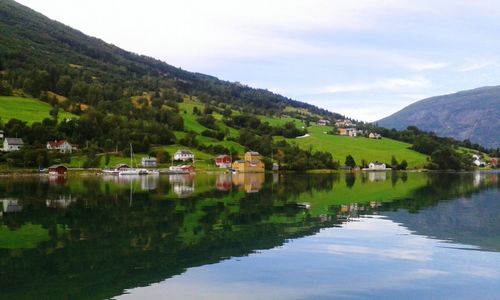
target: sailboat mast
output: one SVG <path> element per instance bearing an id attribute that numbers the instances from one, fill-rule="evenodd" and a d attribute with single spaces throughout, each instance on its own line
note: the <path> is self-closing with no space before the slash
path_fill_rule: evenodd
<path id="1" fill-rule="evenodd" d="M 132 143 L 130 143 L 130 167 L 133 168 L 133 156 L 132 158 L 133 154 Z"/>

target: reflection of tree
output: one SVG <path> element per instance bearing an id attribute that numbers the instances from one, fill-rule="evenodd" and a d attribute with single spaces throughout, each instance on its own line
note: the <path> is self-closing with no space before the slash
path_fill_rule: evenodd
<path id="1" fill-rule="evenodd" d="M 352 188 L 353 187 L 356 180 L 356 175 L 353 173 L 346 173 L 345 176 L 345 181 L 346 185 L 348 188 Z"/>
<path id="2" fill-rule="evenodd" d="M 248 194 L 233 188 L 229 193 L 215 190 L 215 178 L 209 180 L 211 188 L 205 192 L 182 199 L 155 200 L 169 190 L 171 181 L 159 179 L 157 189 L 150 193 L 134 188 L 134 202 L 129 206 L 129 184 L 117 185 L 111 182 L 103 183 L 99 180 L 69 180 L 64 186 L 53 186 L 40 180 L 0 181 L 0 193 L 15 197 L 23 207 L 22 213 L 4 215 L 1 220 L 4 224 L 20 226 L 27 223 L 39 224 L 49 231 L 50 240 L 39 243 L 36 249 L 0 250 L 0 299 L 66 298 L 75 299 L 109 298 L 122 293 L 123 289 L 147 285 L 184 272 L 187 268 L 216 262 L 230 257 L 248 255 L 256 250 L 276 247 L 293 238 L 313 234 L 323 227 L 331 227 L 356 216 L 406 208 L 412 211 L 436 205 L 440 200 L 469 195 L 492 184 L 484 182 L 475 187 L 471 176 L 463 175 L 428 175 L 428 185 L 409 191 L 409 198 L 396 200 L 382 197 L 375 202 L 353 203 L 341 205 L 332 200 L 340 188 L 347 189 L 343 184 L 338 184 L 344 174 L 312 175 L 297 175 L 280 177 L 280 184 L 270 185 L 271 178 L 262 182 L 260 192 Z M 79 199 L 64 208 L 48 208 L 45 199 L 54 199 L 66 193 Z M 302 210 L 294 203 L 304 198 L 316 201 L 318 193 L 326 194 L 322 202 L 314 202 L 311 210 Z M 385 182 L 357 182 L 349 191 L 363 194 L 368 185 L 381 185 Z M 387 190 L 405 188 L 401 182 L 393 189 L 388 181 Z M 416 174 L 406 176 L 409 183 L 415 179 Z M 178 182 L 190 182 L 180 178 Z"/>

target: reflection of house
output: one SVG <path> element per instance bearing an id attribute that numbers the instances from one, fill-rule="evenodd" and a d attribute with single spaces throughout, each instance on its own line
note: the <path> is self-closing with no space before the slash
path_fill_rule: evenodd
<path id="1" fill-rule="evenodd" d="M 194 180 L 194 175 L 190 174 L 172 174 L 170 175 L 169 176 L 169 181 L 171 184 L 173 188 L 174 193 L 179 197 L 187 197 L 193 194 L 195 189 Z"/>
<path id="2" fill-rule="evenodd" d="M 215 161 L 216 165 L 220 168 L 230 168 L 232 163 L 232 161 L 231 156 L 224 154 L 222 155 L 217 156 Z"/>
<path id="3" fill-rule="evenodd" d="M 57 150 L 61 153 L 72 153 L 73 150 L 76 150 L 76 147 L 65 140 L 54 140 L 56 141 L 51 141 L 47 142 L 46 148 L 49 150 Z"/>
<path id="4" fill-rule="evenodd" d="M 216 189 L 222 191 L 230 191 L 232 187 L 232 181 L 231 174 L 219 174 L 216 180 Z"/>
<path id="5" fill-rule="evenodd" d="M 59 199 L 50 200 L 46 200 L 46 206 L 52 208 L 66 208 L 71 204 L 75 202 L 76 202 L 76 198 L 72 198 L 72 196 L 71 195 L 67 196 L 63 195 L 61 195 L 60 194 Z"/>
<path id="6" fill-rule="evenodd" d="M 18 212 L 22 211 L 23 206 L 19 204 L 17 199 L 4 199 L 0 200 L 2 203 L 3 212 L 6 213 Z"/>
<path id="7" fill-rule="evenodd" d="M 48 173 L 52 175 L 62 175 L 66 174 L 68 169 L 63 165 L 53 165 L 48 168 Z"/>
<path id="8" fill-rule="evenodd" d="M 254 152 L 250 151 L 250 152 L 245 153 L 244 160 L 239 160 L 234 162 L 233 165 L 233 169 L 237 171 L 237 172 L 248 173 L 255 173 L 264 172 L 265 168 L 265 166 L 261 159 L 262 159 L 262 157 L 258 152 Z"/>
<path id="9" fill-rule="evenodd" d="M 246 192 L 249 193 L 254 193 L 259 191 L 262 187 L 264 183 L 265 179 L 265 174 L 263 173 L 236 173 L 238 174 L 233 174 L 232 179 L 234 185 L 238 186 L 243 187 Z"/>
<path id="10" fill-rule="evenodd" d="M 368 172 L 368 179 L 370 182 L 383 181 L 387 180 L 386 175 L 388 174 L 385 172 Z"/>
<path id="11" fill-rule="evenodd" d="M 141 163 L 142 167 L 157 167 L 157 159 L 153 157 L 144 157 L 141 159 Z"/>
<path id="12" fill-rule="evenodd" d="M 357 130 L 354 128 L 338 128 L 338 134 L 344 136 L 356 137 L 357 135 Z"/>
<path id="13" fill-rule="evenodd" d="M 372 132 L 367 136 L 371 139 L 381 139 L 382 136 L 381 135 L 377 133 Z"/>
<path id="14" fill-rule="evenodd" d="M 190 160 L 194 160 L 194 153 L 189 150 L 178 150 L 174 155 L 174 160 L 186 161 Z"/>
<path id="15" fill-rule="evenodd" d="M 20 138 L 5 138 L 3 144 L 3 151 L 8 152 L 17 151 L 21 149 L 21 148 L 24 144 L 23 140 Z"/>

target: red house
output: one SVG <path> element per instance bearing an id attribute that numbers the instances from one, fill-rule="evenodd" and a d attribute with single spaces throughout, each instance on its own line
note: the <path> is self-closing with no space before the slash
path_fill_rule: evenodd
<path id="1" fill-rule="evenodd" d="M 66 174 L 68 169 L 63 165 L 55 165 L 48 168 L 48 173 L 54 175 L 64 175 Z"/>
<path id="2" fill-rule="evenodd" d="M 225 155 L 221 155 L 217 156 L 215 163 L 220 168 L 230 168 L 232 163 L 232 161 L 231 156 L 224 154 Z"/>

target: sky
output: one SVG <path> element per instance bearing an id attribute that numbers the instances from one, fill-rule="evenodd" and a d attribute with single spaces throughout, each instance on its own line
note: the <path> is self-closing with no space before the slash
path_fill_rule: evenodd
<path id="1" fill-rule="evenodd" d="M 498 67 L 500 63 L 500 1 L 486 1 L 436 0 L 432 1 L 386 0 L 381 1 L 365 0 L 292 0 L 284 1 L 262 0 L 190 0 L 176 1 L 88 0 L 84 1 L 50 0 L 18 0 L 23 4 L 51 18 L 91 35 L 130 51 L 154 57 L 186 70 L 212 75 L 224 80 L 237 81 L 253 87 L 262 88 L 363 121 L 375 121 L 391 114 L 416 101 L 424 98 L 483 86 L 500 84 Z"/>

